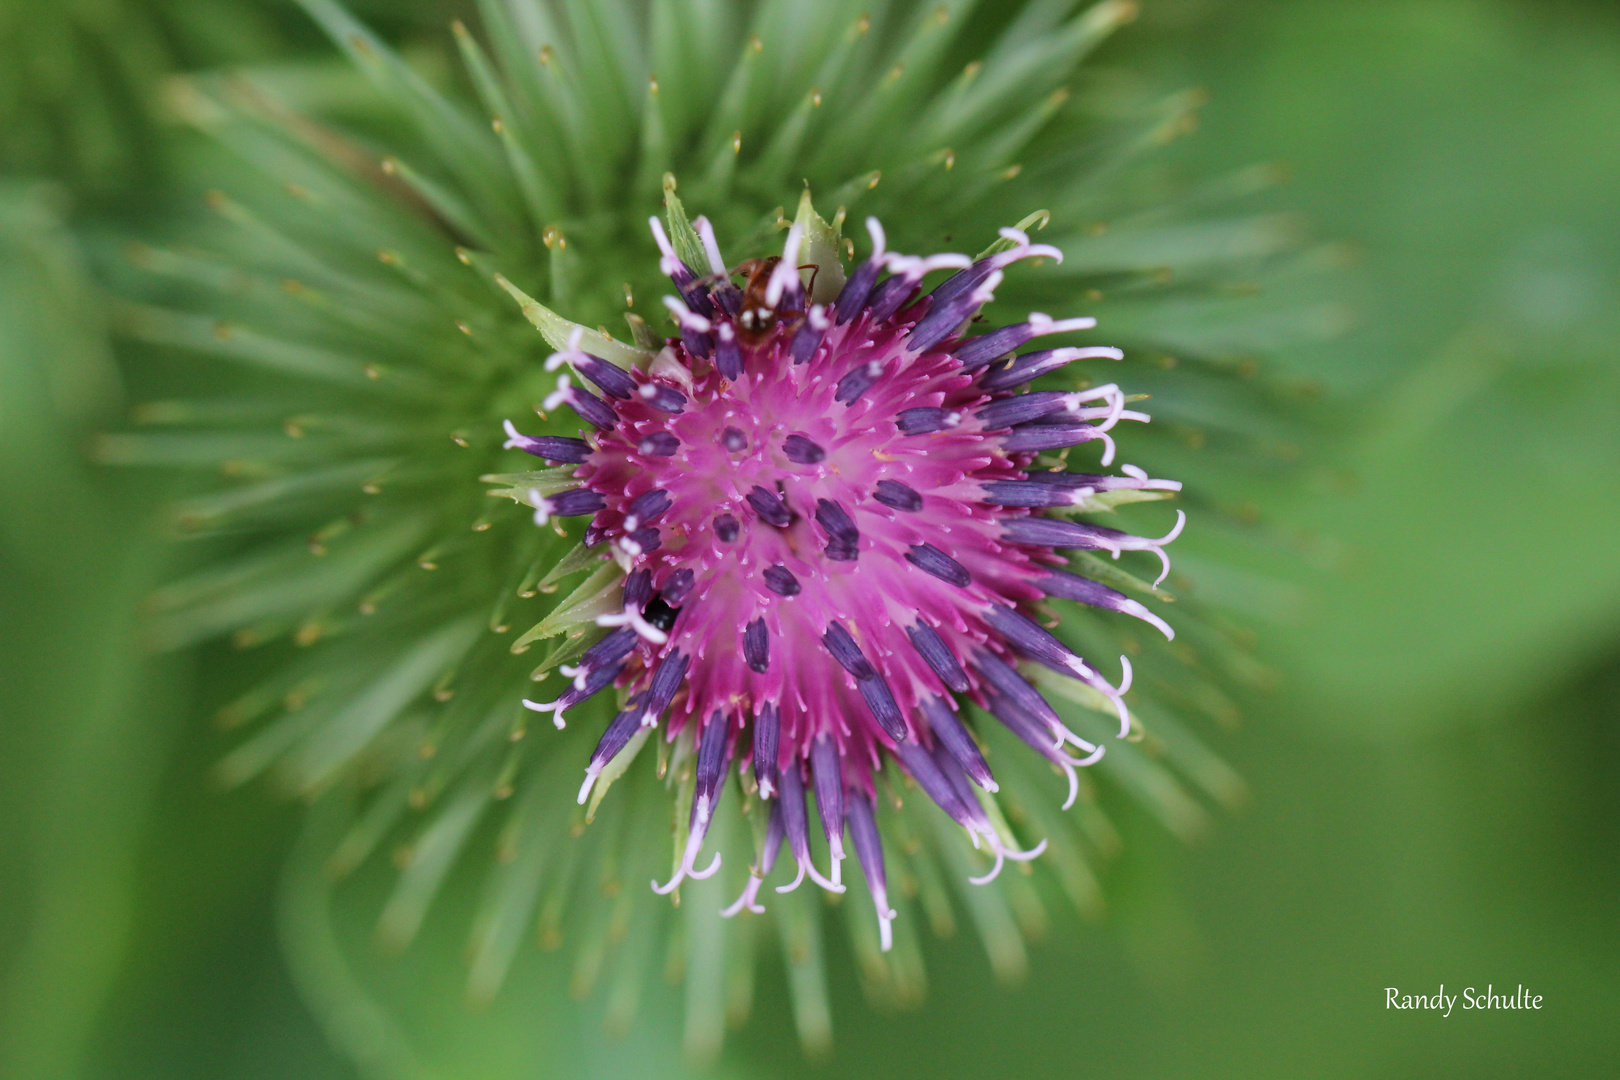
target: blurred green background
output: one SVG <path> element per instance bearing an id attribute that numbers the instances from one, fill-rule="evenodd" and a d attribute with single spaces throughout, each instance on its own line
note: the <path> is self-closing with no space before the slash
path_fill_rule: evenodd
<path id="1" fill-rule="evenodd" d="M 1261 160 L 1285 161 L 1295 179 L 1272 200 L 1360 251 L 1346 297 L 1358 314 L 1352 334 L 1285 358 L 1343 404 L 1344 425 L 1285 502 L 1262 508 L 1267 525 L 1311 553 L 1239 598 L 1278 621 L 1262 645 L 1286 678 L 1220 748 L 1251 783 L 1251 805 L 1189 849 L 1166 836 L 1130 847 L 1111 871 L 1112 914 L 1100 925 L 1054 925 L 1021 989 L 1000 989 L 968 935 L 931 950 L 931 998 L 918 1012 L 875 1014 L 862 1002 L 848 957 L 833 949 L 836 1055 L 828 1064 L 802 1060 L 774 965 L 762 969 L 759 1006 L 713 1071 L 732 1076 L 1441 1077 L 1606 1076 L 1620 1060 L 1620 484 L 1620 13 L 1613 4 L 1518 0 L 1152 0 L 1107 58 L 1212 92 L 1202 132 L 1176 149 L 1186 167 L 1212 172 Z M 247 22 L 219 18 L 227 3 L 64 3 L 84 17 L 72 46 L 97 57 L 107 34 L 151 33 L 152 48 L 132 70 L 94 63 L 98 86 L 47 86 L 51 54 L 22 75 L 14 30 L 45 6 L 41 0 L 0 0 L 0 115 L 9 129 L 0 201 L 0 1076 L 23 1077 L 682 1076 L 677 1008 L 657 995 L 632 1036 L 604 1041 L 598 1002 L 571 1000 L 561 977 L 534 964 L 487 1014 L 468 1015 L 454 986 L 433 981 L 434 942 L 393 969 L 411 988 L 390 1016 L 357 997 L 315 956 L 281 953 L 277 920 L 301 918 L 297 874 L 282 880 L 300 812 L 257 791 L 217 794 L 206 775 L 227 740 L 188 712 L 199 674 L 183 658 L 152 661 L 134 647 L 139 601 L 171 558 L 148 527 L 162 489 L 82 465 L 85 435 L 119 416 L 121 387 L 85 252 L 183 211 L 181 193 L 207 185 L 208 155 L 186 146 L 154 154 L 147 139 L 175 139 L 139 88 L 168 66 L 326 56 L 314 34 L 279 3 L 241 3 Z M 1546 998 L 1539 1013 L 1386 1012 L 1384 987 L 1429 994 L 1522 983 Z M 356 4 L 403 37 L 443 23 L 445 4 Z M 50 134 L 105 122 L 104 154 L 63 156 Z M 53 117 L 26 140 L 15 116 Z"/>

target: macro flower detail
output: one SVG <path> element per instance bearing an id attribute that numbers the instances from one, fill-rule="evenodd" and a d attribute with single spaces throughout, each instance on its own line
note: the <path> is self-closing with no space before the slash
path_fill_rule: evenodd
<path id="1" fill-rule="evenodd" d="M 1250 551 L 1274 540 L 1247 511 L 1297 455 L 1301 433 L 1263 356 L 1319 325 L 1290 284 L 1327 266 L 1286 218 L 1237 205 L 1279 179 L 1268 167 L 1187 184 L 1156 152 L 1193 128 L 1202 96 L 1089 70 L 1088 57 L 1135 14 L 1132 0 L 1001 6 L 910 0 L 878 6 L 489 0 L 437 42 L 467 76 L 395 49 L 334 0 L 298 0 L 372 87 L 375 99 L 254 69 L 177 77 L 163 101 L 227 150 L 208 218 L 166 244 L 130 246 L 112 322 L 135 361 L 132 424 L 95 441 L 102 462 L 190 471 L 170 519 L 191 567 L 150 597 L 151 644 L 203 650 L 228 740 L 216 770 L 226 786 L 263 780 L 310 803 L 300 843 L 285 865 L 290 956 L 390 995 L 413 982 L 364 958 L 462 934 L 467 1001 L 529 996 L 536 973 L 602 1003 L 604 1029 L 624 1033 L 674 978 L 690 1054 L 706 1060 L 748 1015 L 761 956 L 775 952 L 802 1046 L 823 1052 L 833 1036 L 835 949 L 846 946 L 866 997 L 879 1008 L 916 1005 L 928 995 L 930 939 L 966 930 L 1003 984 L 1025 976 L 1053 903 L 1091 920 L 1106 912 L 1106 866 L 1148 829 L 1192 840 L 1245 790 L 1203 735 L 1234 723 L 1269 674 L 1253 655 Z M 1166 577 L 1178 483 L 1199 529 Z"/>
<path id="2" fill-rule="evenodd" d="M 976 884 L 994 880 L 1006 859 L 1031 860 L 1047 845 L 1022 850 L 992 824 L 973 789 L 997 791 L 995 777 L 959 709 L 967 696 L 1068 777 L 1067 809 L 1078 795 L 1077 769 L 1099 761 L 1106 747 L 1076 735 L 1018 667 L 1027 661 L 1079 682 L 1106 700 L 1129 735 L 1130 660 L 1114 683 L 1029 614 L 1049 595 L 1146 619 L 1170 638 L 1171 629 L 1121 592 L 1063 570 L 1062 550 L 1154 552 L 1162 560 L 1186 519 L 1158 539 L 1042 515 L 1047 507 L 1079 507 L 1102 491 L 1181 489 L 1127 464 L 1117 476 L 1036 467 L 1036 452 L 1102 443 L 1102 466 L 1113 463 L 1117 424 L 1148 421 L 1117 385 L 1025 393 L 1025 383 L 1079 359 L 1121 359 L 1117 348 L 1067 346 L 1014 353 L 1034 339 L 1092 329 L 1096 320 L 1039 315 L 988 334 L 966 334 L 1014 262 L 1063 258 L 1012 227 L 978 260 L 951 253 L 921 257 L 889 253 L 880 222 L 867 218 L 872 251 L 846 278 L 830 233 L 806 194 L 779 256 L 728 267 L 705 217 L 687 226 L 707 259 L 701 268 L 683 262 L 657 217 L 649 222 L 678 295 L 664 298 L 679 330 L 648 363 L 619 366 L 585 350 L 579 326 L 545 367 L 567 367 L 601 393 L 592 393 L 562 374 L 542 413 L 567 405 L 594 430 L 579 437 L 528 438 L 508 419 L 508 444 L 561 467 L 569 482 L 523 493 L 538 525 L 590 514 L 583 544 L 606 551 L 626 573 L 620 608 L 595 617 L 607 633 L 560 673 L 570 681 L 554 700 L 522 702 L 565 726 L 564 712 L 617 685 L 625 699 L 587 763 L 579 803 L 643 731 L 661 726 L 666 742 L 685 735 L 696 756 L 685 842 L 661 895 L 719 870 L 719 852 L 704 866 L 700 853 L 731 763 L 771 805 L 761 853 L 744 893 L 724 914 L 760 909 L 759 888 L 785 840 L 797 870 L 785 893 L 806 878 L 841 893 L 847 834 L 871 892 L 885 952 L 892 940 L 883 847 L 873 811 L 875 771 L 896 767 L 995 858 Z M 830 861 L 825 873 L 811 859 L 805 793 L 811 791 Z M 534 318 L 540 305 L 503 280 Z M 926 292 L 929 274 L 951 272 Z"/>

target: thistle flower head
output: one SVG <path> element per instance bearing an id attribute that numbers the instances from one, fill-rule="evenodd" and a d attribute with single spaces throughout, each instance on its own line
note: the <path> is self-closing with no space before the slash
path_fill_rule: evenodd
<path id="1" fill-rule="evenodd" d="M 523 704 L 555 718 L 617 683 L 628 696 L 590 757 L 579 803 L 637 733 L 668 716 L 667 739 L 688 733 L 698 755 L 686 844 L 661 894 L 717 871 L 720 855 L 700 869 L 699 856 L 730 762 L 750 772 L 799 874 L 839 892 L 846 829 L 866 872 L 886 952 L 891 940 L 883 855 L 873 816 L 873 772 L 892 762 L 996 857 L 992 881 L 1006 856 L 1031 857 L 1003 843 L 967 785 L 997 790 L 993 774 L 959 717 L 956 695 L 967 695 L 1069 776 L 1068 807 L 1077 795 L 1076 768 L 1098 761 L 1105 749 L 1076 735 L 1015 666 L 1025 658 L 1078 681 L 1108 700 L 1128 735 L 1129 659 L 1117 686 L 1025 612 L 1048 594 L 1145 616 L 1123 594 L 1061 570 L 1053 549 L 1157 552 L 1182 528 L 1158 540 L 1040 515 L 1045 506 L 1077 506 L 1102 490 L 1179 490 L 1134 468 L 1122 476 L 1032 469 L 1036 452 L 1102 441 L 1104 465 L 1115 453 L 1109 433 L 1122 420 L 1143 421 L 1117 385 L 1024 393 L 1023 382 L 1078 358 L 1120 358 L 1113 347 L 1014 349 L 1035 339 L 1093 328 L 1093 318 L 1054 319 L 1040 314 L 985 335 L 965 335 L 1012 262 L 1063 256 L 1011 227 L 984 256 L 892 254 L 877 219 L 867 219 L 873 250 L 847 278 L 840 260 L 801 263 L 807 233 L 832 234 L 805 197 L 780 255 L 727 269 L 705 218 L 694 223 L 710 262 L 701 273 L 681 260 L 656 217 L 650 222 L 678 295 L 665 298 L 680 329 L 646 366 L 624 369 L 583 350 L 579 328 L 546 366 L 566 365 L 601 392 L 591 393 L 562 374 L 544 409 L 567 404 L 593 429 L 588 439 L 529 439 L 507 422 L 508 445 L 574 468 L 578 486 L 526 494 L 540 526 L 555 516 L 593 515 L 583 542 L 606 548 L 627 573 L 620 610 L 595 617 L 609 632 L 585 653 L 556 700 Z M 832 864 L 824 875 L 810 861 L 804 794 L 812 788 Z M 757 909 L 753 881 L 741 904 Z M 925 278 L 952 270 L 928 292 Z"/>
<path id="2" fill-rule="evenodd" d="M 1130 163 L 1188 127 L 1192 96 L 1146 99 L 1135 112 L 1072 90 L 1075 67 L 1134 6 L 1028 4 L 960 74 L 945 68 L 970 3 L 888 5 L 870 20 L 846 6 L 761 4 L 747 29 L 712 4 L 571 4 L 482 2 L 486 43 L 455 27 L 476 103 L 446 99 L 332 0 L 300 0 L 417 131 L 388 155 L 286 107 L 250 75 L 178 84 L 174 104 L 252 163 L 251 180 L 209 199 L 231 228 L 222 260 L 182 247 L 131 252 L 156 283 L 115 313 L 124 337 L 192 378 L 198 355 L 232 366 L 213 393 L 144 404 L 135 429 L 99 441 L 104 461 L 214 469 L 214 486 L 185 500 L 174 524 L 209 545 L 213 561 L 153 597 L 153 637 L 171 647 L 224 638 L 275 658 L 219 715 L 246 734 L 219 765 L 229 783 L 269 773 L 316 805 L 309 841 L 289 873 L 314 911 L 389 844 L 401 869 L 376 918 L 380 941 L 403 949 L 454 875 L 481 873 L 485 896 L 469 942 L 468 997 L 488 1001 L 533 939 L 570 955 L 577 993 L 608 983 L 608 1024 L 627 1025 L 658 958 L 684 979 L 688 1046 L 704 1055 L 720 1045 L 730 973 L 750 969 L 756 914 L 781 937 L 801 1040 L 824 1047 L 831 1029 L 822 911 L 802 882 L 871 895 L 841 908 L 863 981 L 874 999 L 915 1002 L 927 984 L 920 929 L 945 934 L 970 917 L 1002 979 L 1019 977 L 1044 901 L 1005 861 L 1033 859 L 1080 912 L 1100 909 L 1096 867 L 1121 841 L 1104 812 L 1115 799 L 1142 803 L 1174 834 L 1190 837 L 1242 784 L 1178 719 L 1235 716 L 1232 687 L 1259 680 L 1239 635 L 1168 570 L 1181 514 L 1130 506 L 1176 496 L 1184 476 L 1200 530 L 1222 528 L 1235 477 L 1285 443 L 1270 383 L 1246 378 L 1247 358 L 1300 328 L 1222 282 L 1291 273 L 1292 231 L 1268 216 L 1207 220 L 1206 208 L 1269 182 L 1254 170 L 1189 193 L 1184 212 L 1163 210 Z M 980 254 L 902 254 L 961 240 Z"/>

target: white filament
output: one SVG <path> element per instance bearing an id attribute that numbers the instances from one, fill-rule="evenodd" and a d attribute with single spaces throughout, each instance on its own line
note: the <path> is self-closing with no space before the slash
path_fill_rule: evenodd
<path id="1" fill-rule="evenodd" d="M 772 309 L 776 308 L 789 285 L 799 283 L 798 259 L 804 231 L 796 222 L 790 229 L 784 244 L 783 253 L 779 262 L 773 270 L 766 287 L 765 302 Z"/>
<path id="2" fill-rule="evenodd" d="M 990 303 L 994 298 L 994 291 L 1004 281 L 1004 275 L 1000 269 L 994 271 L 979 285 L 970 298 L 971 304 L 982 305 Z"/>
<path id="3" fill-rule="evenodd" d="M 938 253 L 930 256 L 914 256 L 899 254 L 887 255 L 886 260 L 889 269 L 912 282 L 918 281 L 932 271 L 942 269 L 965 269 L 971 267 L 973 261 L 965 255 L 950 253 Z"/>
<path id="4" fill-rule="evenodd" d="M 639 636 L 653 644 L 660 645 L 667 643 L 668 637 L 666 633 L 645 620 L 640 613 L 633 605 L 626 605 L 620 613 L 608 613 L 597 616 L 594 621 L 598 627 L 614 627 L 631 626 Z"/>
<path id="5" fill-rule="evenodd" d="M 566 349 L 553 354 L 544 363 L 545 370 L 549 372 L 555 371 L 565 364 L 573 364 L 586 357 L 580 348 L 584 328 L 576 326 L 571 330 Z"/>
<path id="6" fill-rule="evenodd" d="M 1097 325 L 1096 319 L 1089 317 L 1078 317 L 1062 320 L 1053 320 L 1049 315 L 1039 312 L 1031 312 L 1026 320 L 1030 327 L 1034 336 L 1043 336 L 1072 331 L 1091 329 Z"/>
<path id="7" fill-rule="evenodd" d="M 692 222 L 700 238 L 710 265 L 711 273 L 724 278 L 727 269 L 720 252 L 712 225 L 706 217 L 701 215 Z"/>
<path id="8" fill-rule="evenodd" d="M 656 216 L 650 216 L 649 223 L 656 242 L 661 252 L 660 271 L 666 276 L 672 276 L 680 268 L 680 261 L 665 232 L 663 225 Z"/>
<path id="9" fill-rule="evenodd" d="M 1052 258 L 1060 264 L 1064 258 L 1062 252 L 1053 246 L 1044 244 L 1031 244 L 1027 233 L 1011 227 L 999 229 L 999 236 L 1014 242 L 1015 247 L 994 257 L 993 265 L 1000 267 L 1025 258 L 1045 256 Z"/>
<path id="10" fill-rule="evenodd" d="M 871 889 L 871 891 L 879 922 L 881 951 L 886 952 L 890 951 L 892 947 L 892 922 L 897 916 L 897 912 L 890 908 L 887 902 L 886 889 L 879 887 Z"/>
<path id="11" fill-rule="evenodd" d="M 866 220 L 866 227 L 872 240 L 873 250 L 871 260 L 882 260 L 886 253 L 886 236 L 879 220 L 873 216 L 869 216 Z"/>
<path id="12" fill-rule="evenodd" d="M 600 772 L 600 767 L 592 765 L 586 769 L 586 778 L 579 792 L 577 800 L 578 805 L 584 805 Z"/>
<path id="13" fill-rule="evenodd" d="M 712 329 L 712 325 L 708 319 L 692 311 L 679 298 L 666 295 L 661 298 L 664 305 L 672 313 L 683 330 L 690 330 L 700 333 L 707 333 Z"/>
<path id="14" fill-rule="evenodd" d="M 554 509 L 552 502 L 541 494 L 538 489 L 530 488 L 527 495 L 530 504 L 534 509 L 534 521 L 537 526 L 543 526 L 547 524 Z"/>
<path id="15" fill-rule="evenodd" d="M 527 445 L 536 441 L 520 433 L 509 419 L 508 419 L 503 421 L 503 427 L 509 437 L 503 445 L 503 449 L 510 449 L 514 448 L 525 449 Z"/>
<path id="16" fill-rule="evenodd" d="M 570 392 L 571 384 L 570 377 L 566 374 L 558 376 L 557 388 L 543 400 L 542 407 L 544 411 L 551 411 L 568 402 L 572 396 Z"/>

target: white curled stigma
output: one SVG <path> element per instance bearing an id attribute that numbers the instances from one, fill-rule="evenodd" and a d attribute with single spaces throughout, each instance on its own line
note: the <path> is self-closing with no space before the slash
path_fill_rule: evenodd
<path id="1" fill-rule="evenodd" d="M 1185 511 L 1176 510 L 1178 518 L 1177 523 L 1165 536 L 1156 539 L 1126 536 L 1111 540 L 1100 539 L 1097 543 L 1099 547 L 1110 552 L 1116 560 L 1123 550 L 1142 550 L 1151 551 L 1160 558 L 1162 567 L 1160 576 L 1152 583 L 1156 588 L 1168 575 L 1171 569 L 1171 562 L 1163 548 L 1177 538 L 1183 530 L 1186 520 Z"/>
<path id="2" fill-rule="evenodd" d="M 534 444 L 537 440 L 523 434 L 518 431 L 512 421 L 508 419 L 503 420 L 503 426 L 508 438 L 503 444 L 503 449 L 511 449 L 515 448 L 527 450 L 529 445 Z"/>
<path id="3" fill-rule="evenodd" d="M 897 916 L 897 912 L 888 905 L 886 888 L 881 887 L 870 889 L 879 922 L 880 936 L 880 947 L 882 952 L 889 952 L 892 948 L 892 922 Z"/>
<path id="4" fill-rule="evenodd" d="M 1073 744 L 1089 752 L 1095 747 L 1081 739 L 1066 726 L 1060 723 L 1050 724 L 1055 740 L 1053 746 L 1053 750 L 1062 750 L 1066 744 Z"/>
<path id="5" fill-rule="evenodd" d="M 1121 721 L 1121 731 L 1119 737 L 1123 738 L 1128 734 L 1130 726 L 1130 717 L 1122 699 L 1129 690 L 1133 681 L 1133 668 L 1127 656 L 1121 653 L 1122 676 L 1119 687 L 1112 697 Z"/>
<path id="6" fill-rule="evenodd" d="M 1161 575 L 1152 583 L 1155 587 L 1167 577 L 1171 567 L 1170 560 L 1162 548 L 1176 539 L 1184 527 L 1186 519 L 1185 513 L 1177 509 L 1178 519 L 1176 525 L 1163 537 L 1155 539 L 1124 535 L 1114 537 L 1098 536 L 1093 539 L 1098 549 L 1108 551 L 1116 561 L 1123 551 L 1152 551 L 1160 558 L 1162 566 Z"/>
<path id="7" fill-rule="evenodd" d="M 716 851 L 709 867 L 700 871 L 694 868 L 694 863 L 706 834 L 706 828 L 701 826 L 691 830 L 680 866 L 669 881 L 661 886 L 653 879 L 652 884 L 653 891 L 660 895 L 667 895 L 677 887 L 682 880 L 689 877 L 694 880 L 705 880 L 717 872 L 721 864 L 721 854 Z"/>
<path id="8" fill-rule="evenodd" d="M 1183 489 L 1182 483 L 1178 481 L 1151 478 L 1143 469 L 1131 464 L 1125 464 L 1119 467 L 1125 475 L 1121 477 L 1106 477 L 1100 487 L 1087 486 L 1070 490 L 1066 501 L 1072 505 L 1080 506 L 1100 491 L 1133 490 L 1178 492 Z M 1128 609 L 1119 608 L 1153 623 L 1170 636 L 1166 627 L 1138 604 Z M 1131 414 L 1126 413 L 1124 418 L 1131 418 Z"/>
<path id="9" fill-rule="evenodd" d="M 1129 734 L 1131 722 L 1129 712 L 1123 700 L 1124 695 L 1129 691 L 1133 680 L 1133 669 L 1128 657 L 1121 654 L 1122 673 L 1121 682 L 1117 689 L 1111 688 L 1107 682 L 1099 679 L 1102 684 L 1098 689 L 1108 697 L 1114 706 L 1120 722 L 1119 738 L 1124 738 Z"/>
<path id="10" fill-rule="evenodd" d="M 988 884 L 998 877 L 1006 860 L 1025 862 L 1031 861 L 1044 853 L 1048 842 L 1044 838 L 1032 849 L 1025 851 L 1005 845 L 992 827 L 983 831 L 994 857 L 994 865 L 986 874 L 978 877 L 969 876 L 967 881 L 978 886 Z M 974 846 L 978 846 L 977 837 Z"/>
<path id="11" fill-rule="evenodd" d="M 554 712 L 553 721 L 555 726 L 559 731 L 567 727 L 562 713 L 566 707 L 561 698 L 550 702 L 537 702 L 522 698 L 521 704 L 527 709 L 540 713 Z"/>
<path id="12" fill-rule="evenodd" d="M 1128 657 L 1121 655 L 1122 676 L 1120 685 L 1116 688 L 1100 675 L 1083 663 L 1070 662 L 1068 666 L 1078 674 L 1082 680 L 1110 700 L 1120 721 L 1119 738 L 1125 738 L 1130 729 L 1130 715 L 1123 698 L 1132 685 L 1133 669 Z M 1053 730 L 1058 737 L 1057 749 L 1068 743 L 1093 756 L 1076 764 L 1088 765 L 1101 756 L 1099 748 L 1077 736 L 1059 723 Z"/>
<path id="13" fill-rule="evenodd" d="M 1138 482 L 1133 484 L 1120 484 L 1115 486 L 1151 490 L 1181 491 L 1184 485 L 1179 481 L 1156 479 L 1150 478 L 1146 471 L 1137 466 L 1130 464 L 1122 464 L 1119 469 L 1126 476 Z"/>
<path id="14" fill-rule="evenodd" d="M 1092 420 L 1101 419 L 1106 422 L 1095 426 L 1098 431 L 1109 431 L 1124 415 L 1125 396 L 1116 383 L 1069 393 L 1063 396 L 1063 410 L 1069 415 L 1081 420 Z M 1107 403 L 1105 407 L 1086 409 L 1080 407 L 1084 402 L 1101 400 Z"/>
<path id="15" fill-rule="evenodd" d="M 1104 441 L 1104 451 L 1100 460 L 1101 465 L 1105 467 L 1111 465 L 1116 453 L 1116 444 L 1110 435 L 1104 430 L 1098 430 L 1095 437 Z"/>
<path id="16" fill-rule="evenodd" d="M 799 887 L 806 875 L 807 860 L 796 860 L 797 872 L 793 881 L 786 885 L 776 887 L 775 891 L 780 894 L 790 893 Z"/>
<path id="17" fill-rule="evenodd" d="M 594 624 L 605 628 L 632 627 L 641 638 L 655 645 L 662 645 L 668 642 L 668 635 L 657 627 L 648 622 L 633 605 L 626 605 L 620 613 L 606 613 L 595 617 Z"/>
<path id="18" fill-rule="evenodd" d="M 714 858 L 706 869 L 699 871 L 693 866 L 705 839 L 713 808 L 708 794 L 699 797 L 694 809 L 694 817 L 680 866 L 670 880 L 662 887 L 654 880 L 651 885 L 655 893 L 666 895 L 679 885 L 682 879 L 689 877 L 695 880 L 704 880 L 716 873 L 720 867 L 722 860 L 720 852 L 714 852 Z"/>
<path id="19" fill-rule="evenodd" d="M 1071 759 L 1075 767 L 1086 767 L 1093 764 L 1103 756 L 1103 748 L 1084 740 L 1065 727 L 1060 726 L 1059 741 L 1055 749 L 1060 751 L 1064 748 L 1065 744 L 1074 746 L 1087 756 L 1077 760 Z"/>
<path id="20" fill-rule="evenodd" d="M 1043 256 L 1052 258 L 1058 263 L 1062 262 L 1064 256 L 1058 248 L 1045 244 L 1032 244 L 1026 232 L 1011 227 L 1004 227 L 999 230 L 999 236 L 1013 242 L 1015 247 L 993 257 L 993 265 L 999 268 L 1025 258 L 1039 257 Z"/>
<path id="21" fill-rule="evenodd" d="M 1064 770 L 1069 784 L 1068 796 L 1060 808 L 1066 811 L 1072 806 L 1078 796 L 1078 775 L 1075 769 L 1092 765 L 1103 757 L 1105 748 L 1100 746 L 1084 759 L 1076 759 L 1066 754 L 1056 753 L 1051 760 Z"/>
<path id="22" fill-rule="evenodd" d="M 1102 424 L 1094 425 L 1099 432 L 1110 431 L 1120 420 L 1131 420 L 1139 422 L 1147 422 L 1151 419 L 1149 415 L 1134 411 L 1123 409 L 1123 398 L 1119 402 L 1100 407 L 1085 409 L 1067 408 L 1067 414 L 1072 418 L 1083 421 L 1104 420 Z"/>
<path id="23" fill-rule="evenodd" d="M 839 859 L 835 857 L 831 862 L 833 874 L 831 879 L 823 876 L 814 866 L 808 854 L 797 860 L 798 870 L 794 880 L 787 885 L 776 887 L 776 892 L 784 894 L 794 891 L 802 882 L 807 874 L 813 882 L 827 891 L 835 893 L 843 893 L 847 889 L 839 880 Z"/>
<path id="24" fill-rule="evenodd" d="M 720 911 L 721 918 L 732 918 L 745 909 L 756 914 L 763 914 L 766 909 L 757 902 L 757 896 L 764 880 L 752 867 L 750 877 L 742 893 L 735 902 Z"/>
<path id="25" fill-rule="evenodd" d="M 1121 603 L 1118 610 L 1149 623 L 1154 626 L 1169 640 L 1174 640 L 1175 635 L 1172 627 L 1139 602 L 1128 599 Z"/>
<path id="26" fill-rule="evenodd" d="M 562 664 L 558 669 L 560 674 L 572 680 L 573 687 L 577 690 L 583 690 L 590 670 L 585 665 L 573 666 Z"/>
<path id="27" fill-rule="evenodd" d="M 964 827 L 976 849 L 981 849 L 980 836 L 986 841 L 994 857 L 994 866 L 985 874 L 978 877 L 968 876 L 969 882 L 976 885 L 988 884 L 998 877 L 1006 860 L 1028 862 L 1040 856 L 1046 849 L 1048 842 L 1044 839 L 1033 848 L 1026 851 L 1005 843 L 981 806 L 974 802 L 967 806 L 968 823 Z M 1071 760 L 1065 755 L 1058 755 L 1066 761 Z M 1078 790 L 1077 778 L 1073 787 Z"/>
<path id="28" fill-rule="evenodd" d="M 548 357 L 544 364 L 544 369 L 549 372 L 555 371 L 565 364 L 573 365 L 586 356 L 580 348 L 583 331 L 583 327 L 575 326 L 570 332 L 567 348 Z"/>

